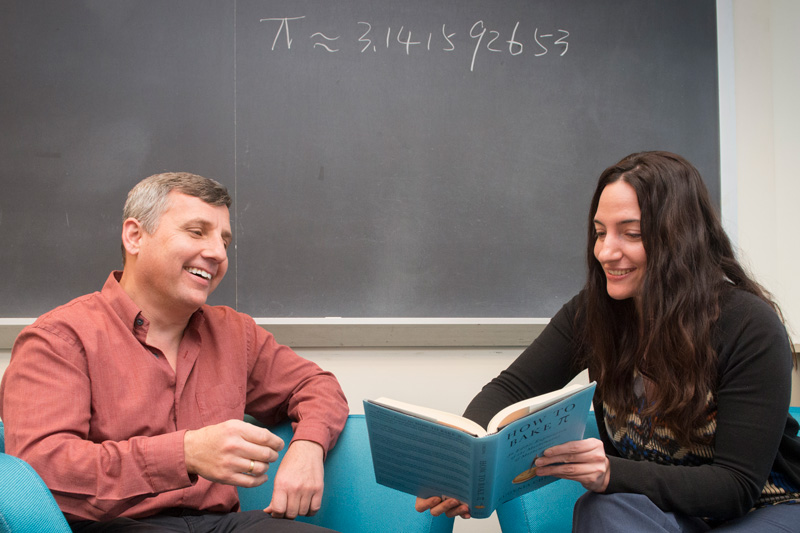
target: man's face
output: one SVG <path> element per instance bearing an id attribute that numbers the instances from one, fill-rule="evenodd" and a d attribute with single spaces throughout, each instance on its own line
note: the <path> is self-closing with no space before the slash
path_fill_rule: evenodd
<path id="1" fill-rule="evenodd" d="M 145 283 L 140 286 L 140 290 L 147 291 L 145 297 L 157 306 L 167 306 L 164 310 L 194 312 L 204 303 L 223 278 L 228 268 L 227 248 L 232 238 L 229 211 L 226 206 L 211 206 L 198 198 L 179 193 L 171 192 L 169 206 L 161 216 L 157 228 L 153 234 L 144 233 L 141 240 L 136 265 L 137 274 Z"/>

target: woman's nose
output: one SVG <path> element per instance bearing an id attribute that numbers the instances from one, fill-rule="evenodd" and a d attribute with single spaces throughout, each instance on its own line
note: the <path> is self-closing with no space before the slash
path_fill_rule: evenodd
<path id="1" fill-rule="evenodd" d="M 595 247 L 595 255 L 599 262 L 604 262 L 612 261 L 621 257 L 621 249 L 618 240 L 612 236 L 606 236 L 602 241 L 598 240 Z"/>

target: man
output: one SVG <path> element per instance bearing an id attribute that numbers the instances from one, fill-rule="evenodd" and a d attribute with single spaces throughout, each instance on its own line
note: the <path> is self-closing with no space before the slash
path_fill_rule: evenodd
<path id="1" fill-rule="evenodd" d="M 213 180 L 186 173 L 167 173 L 146 178 L 129 193 L 123 214 L 122 241 L 124 264 L 122 272 L 112 272 L 101 291 L 83 296 L 44 315 L 18 335 L 0 390 L 0 414 L 5 424 L 6 451 L 27 461 L 42 476 L 75 531 L 160 530 L 201 531 L 319 531 L 311 525 L 276 518 L 312 515 L 319 509 L 323 488 L 323 456 L 335 443 L 348 415 L 347 402 L 335 377 L 281 345 L 250 318 L 227 307 L 206 305 L 206 300 L 225 275 L 228 266 L 227 249 L 232 239 L 229 212 L 231 200 L 225 188 Z M 274 493 L 265 510 L 239 514 L 236 486 L 251 487 L 264 483 L 269 463 L 275 460 L 284 443 L 267 430 L 243 422 L 245 412 L 269 425 L 288 417 L 294 421 L 294 437 L 276 474 Z"/>

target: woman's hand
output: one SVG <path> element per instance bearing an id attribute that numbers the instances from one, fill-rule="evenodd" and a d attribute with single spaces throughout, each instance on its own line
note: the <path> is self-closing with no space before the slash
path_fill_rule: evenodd
<path id="1" fill-rule="evenodd" d="M 610 479 L 610 466 L 609 461 L 605 453 L 602 441 L 592 438 L 578 441 L 573 441 L 549 448 L 535 462 L 537 476 L 551 476 L 578 481 L 587 490 L 595 492 L 605 492 Z"/>
<path id="2" fill-rule="evenodd" d="M 453 498 L 441 497 L 436 496 L 425 499 L 416 498 L 415 509 L 419 512 L 424 512 L 429 510 L 433 516 L 437 516 L 444 514 L 448 517 L 452 518 L 458 516 L 466 519 L 470 518 L 469 509 L 467 505 Z"/>

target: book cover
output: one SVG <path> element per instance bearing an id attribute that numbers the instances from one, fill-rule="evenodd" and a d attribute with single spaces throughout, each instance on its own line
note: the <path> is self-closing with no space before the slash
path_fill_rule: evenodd
<path id="1" fill-rule="evenodd" d="M 535 476 L 534 460 L 546 449 L 558 444 L 582 438 L 596 383 L 577 387 L 570 395 L 554 394 L 555 400 L 531 413 L 523 404 L 530 403 L 528 399 L 502 411 L 519 411 L 523 417 L 512 421 L 494 433 L 476 436 L 450 423 L 436 422 L 432 416 L 410 414 L 414 406 L 401 410 L 387 407 L 375 401 L 365 400 L 364 406 L 374 470 L 378 483 L 419 497 L 444 496 L 453 497 L 468 504 L 472 518 L 489 517 L 498 505 L 556 480 L 558 478 Z"/>

